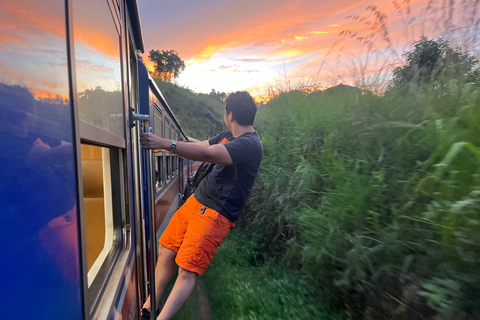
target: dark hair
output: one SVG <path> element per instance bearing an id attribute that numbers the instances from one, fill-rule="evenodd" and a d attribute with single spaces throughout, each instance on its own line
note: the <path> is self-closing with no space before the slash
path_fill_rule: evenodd
<path id="1" fill-rule="evenodd" d="M 257 109 L 256 105 L 252 97 L 248 92 L 244 91 L 237 91 L 237 92 L 230 94 L 226 100 L 226 113 L 232 112 L 233 117 L 238 124 L 242 126 L 246 126 L 253 125 Z"/>

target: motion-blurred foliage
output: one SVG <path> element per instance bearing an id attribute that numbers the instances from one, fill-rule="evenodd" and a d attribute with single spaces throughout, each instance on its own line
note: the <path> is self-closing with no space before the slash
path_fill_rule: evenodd
<path id="1" fill-rule="evenodd" d="M 179 122 L 186 135 L 199 140 L 203 140 L 212 137 L 225 129 L 223 119 L 225 104 L 221 99 L 215 96 L 204 94 L 194 94 L 190 89 L 183 88 L 171 83 L 155 79 L 157 85 L 161 91 Z"/>
<path id="2" fill-rule="evenodd" d="M 313 286 L 327 291 L 335 306 L 353 318 L 384 319 L 471 319 L 480 317 L 480 173 L 480 100 L 477 85 L 457 79 L 442 79 L 442 84 L 433 80 L 406 87 L 393 87 L 382 97 L 345 85 L 314 93 L 293 92 L 282 94 L 270 101 L 259 115 L 255 125 L 264 145 L 264 160 L 245 213 L 239 224 L 263 235 L 263 255 L 277 257 L 293 268 L 301 270 Z"/>

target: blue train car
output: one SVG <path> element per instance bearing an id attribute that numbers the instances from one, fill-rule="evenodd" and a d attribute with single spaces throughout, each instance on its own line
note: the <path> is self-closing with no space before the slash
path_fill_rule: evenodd
<path id="1" fill-rule="evenodd" d="M 0 148 L 0 318 L 33 317 L 37 319 L 139 319 L 140 306 L 151 291 L 158 239 L 179 203 L 191 169 L 184 160 L 174 155 L 141 150 L 139 146 L 139 134 L 145 130 L 173 140 L 188 140 L 167 103 L 137 56 L 144 48 L 136 0 L 18 0 L 13 2 L 2 1 L 0 7 Z"/>

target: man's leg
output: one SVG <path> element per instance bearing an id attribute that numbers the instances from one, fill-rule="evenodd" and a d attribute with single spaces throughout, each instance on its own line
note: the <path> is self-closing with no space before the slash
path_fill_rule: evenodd
<path id="1" fill-rule="evenodd" d="M 180 267 L 179 268 L 178 277 L 165 305 L 162 310 L 157 320 L 167 320 L 172 318 L 186 301 L 190 295 L 195 286 L 196 281 L 197 277 L 197 273 L 188 271 Z"/>
<path id="2" fill-rule="evenodd" d="M 172 277 L 175 270 L 176 264 L 175 262 L 176 252 L 170 249 L 160 245 L 158 254 L 158 258 L 155 270 L 155 289 L 156 303 L 157 309 L 163 293 L 170 280 Z M 145 308 L 151 312 L 150 295 L 143 306 Z"/>

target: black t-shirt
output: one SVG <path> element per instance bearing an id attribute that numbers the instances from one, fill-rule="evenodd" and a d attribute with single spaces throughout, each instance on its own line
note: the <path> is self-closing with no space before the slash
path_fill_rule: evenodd
<path id="1" fill-rule="evenodd" d="M 232 137 L 231 133 L 225 131 L 214 137 L 209 140 L 210 145 L 217 144 L 226 138 L 228 142 L 224 144 L 232 159 L 233 165 L 222 165 L 216 164 L 213 169 L 200 183 L 194 195 L 197 201 L 227 217 L 230 220 L 235 222 L 241 213 L 249 196 L 254 182 L 258 174 L 263 155 L 263 148 L 256 132 L 252 132 L 246 133 L 236 138 Z"/>

